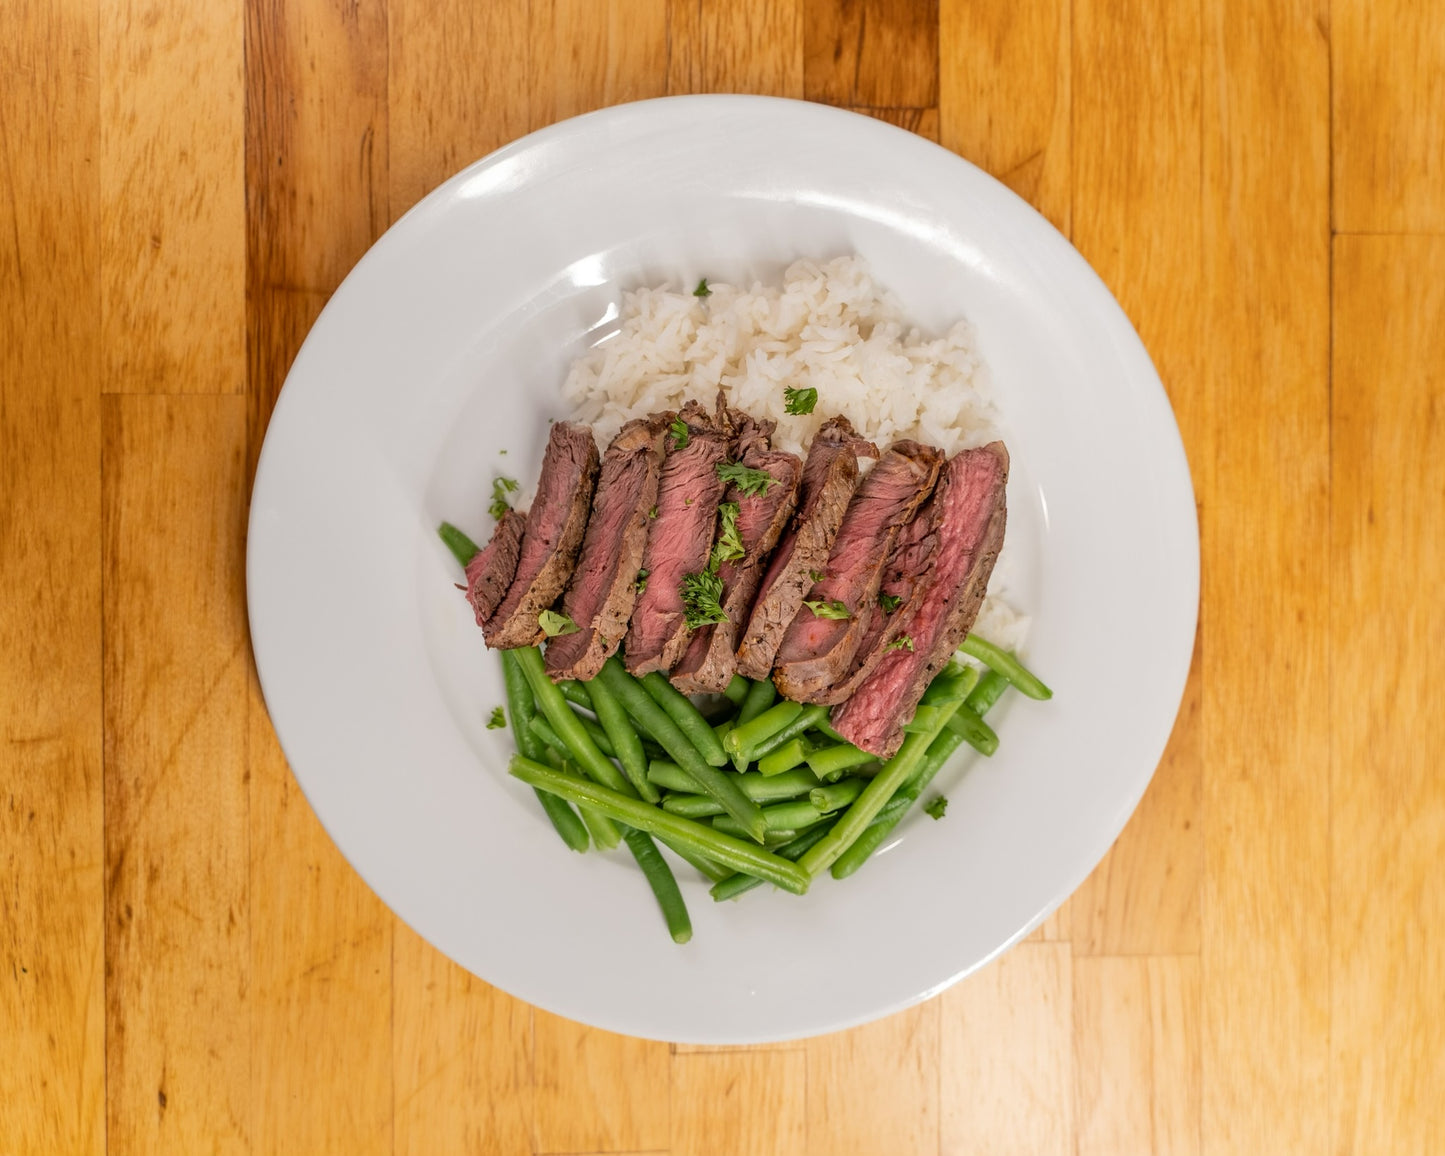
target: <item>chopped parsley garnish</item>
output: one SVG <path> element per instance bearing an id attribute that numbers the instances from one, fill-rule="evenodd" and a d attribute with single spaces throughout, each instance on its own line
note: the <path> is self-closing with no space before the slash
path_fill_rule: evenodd
<path id="1" fill-rule="evenodd" d="M 843 602 L 839 600 L 825 601 L 812 601 L 804 600 L 803 605 L 809 608 L 816 617 L 837 620 L 845 620 L 851 618 L 851 613 Z"/>
<path id="2" fill-rule="evenodd" d="M 896 650 L 906 650 L 910 652 L 914 652 L 914 644 L 912 638 L 906 635 L 903 635 L 896 639 L 885 647 L 884 654 Z"/>
<path id="3" fill-rule="evenodd" d="M 720 525 L 718 539 L 713 549 L 709 568 L 715 571 L 721 562 L 742 560 L 746 552 L 737 528 L 737 520 L 739 513 L 739 505 L 734 502 L 726 502 L 719 506 Z"/>
<path id="4" fill-rule="evenodd" d="M 705 298 L 710 296 L 712 291 L 708 286 L 707 278 L 702 278 L 693 292 L 694 297 Z"/>
<path id="5" fill-rule="evenodd" d="M 734 485 L 742 496 L 758 496 L 765 495 L 769 487 L 778 480 L 763 470 L 749 468 L 738 462 L 724 462 L 717 465 L 716 469 L 717 475 L 723 483 Z"/>
<path id="6" fill-rule="evenodd" d="M 636 592 L 640 594 L 646 589 L 648 579 L 650 571 L 646 569 L 640 569 L 637 574 L 635 585 Z"/>
<path id="7" fill-rule="evenodd" d="M 486 725 L 487 729 L 500 729 L 506 727 L 506 718 L 502 707 L 499 706 L 494 708 Z"/>
<path id="8" fill-rule="evenodd" d="M 507 494 L 518 491 L 519 485 L 516 480 L 502 476 L 497 476 L 492 483 L 492 498 L 489 508 L 490 515 L 496 520 L 501 520 L 511 508 L 511 504 Z"/>
<path id="9" fill-rule="evenodd" d="M 658 507 L 655 505 L 650 508 L 647 517 L 650 519 L 656 519 L 658 515 Z"/>
<path id="10" fill-rule="evenodd" d="M 824 572 L 819 570 L 809 570 L 809 577 L 812 582 L 816 583 L 822 580 L 824 576 Z"/>
<path id="11" fill-rule="evenodd" d="M 726 622 L 727 617 L 720 604 L 723 588 L 722 579 L 710 569 L 685 575 L 680 585 L 680 591 L 685 613 L 685 623 L 688 629 L 696 629 L 704 625 Z"/>
<path id="12" fill-rule="evenodd" d="M 504 448 L 499 450 L 499 454 L 503 456 L 507 455 L 508 450 Z"/>
<path id="13" fill-rule="evenodd" d="M 939 795 L 930 800 L 923 808 L 926 814 L 935 820 L 941 819 L 945 813 L 949 802 L 945 796 Z"/>
<path id="14" fill-rule="evenodd" d="M 685 507 L 690 507 L 694 501 L 694 497 L 687 497 L 684 501 Z"/>
<path id="15" fill-rule="evenodd" d="M 690 431 L 686 421 L 679 417 L 673 420 L 670 426 L 670 435 L 673 440 L 673 450 L 680 450 L 688 445 L 690 438 Z"/>
<path id="16" fill-rule="evenodd" d="M 812 414 L 818 399 L 818 392 L 816 388 L 797 389 L 790 387 L 784 387 L 785 413 L 796 415 Z"/>
<path id="17" fill-rule="evenodd" d="M 550 638 L 579 632 L 579 626 L 567 615 L 550 610 L 543 610 L 538 617 L 538 623 L 544 634 Z"/>
<path id="18" fill-rule="evenodd" d="M 882 594 L 879 598 L 879 603 L 886 614 L 892 614 L 901 604 L 903 600 L 901 596 Z"/>

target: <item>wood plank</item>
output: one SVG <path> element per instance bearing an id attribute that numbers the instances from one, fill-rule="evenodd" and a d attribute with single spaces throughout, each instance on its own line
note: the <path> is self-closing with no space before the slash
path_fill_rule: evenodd
<path id="1" fill-rule="evenodd" d="M 885 1151 L 891 1156 L 936 1156 L 939 1145 L 938 1061 L 939 1053 L 939 1003 L 936 999 L 864 1027 L 811 1039 L 807 1045 L 807 1150 L 815 1156 L 868 1156 Z"/>
<path id="2" fill-rule="evenodd" d="M 679 1054 L 672 1059 L 673 1112 L 670 1156 L 718 1156 L 723 1153 L 745 1153 L 749 1156 L 801 1156 L 807 1149 L 807 1061 L 802 1052 L 786 1050 L 744 1052 Z"/>
<path id="3" fill-rule="evenodd" d="M 241 397 L 129 397 L 107 398 L 104 410 L 103 526 L 105 682 L 107 1152 L 245 1151 L 249 1148 L 249 1008 L 246 745 L 246 628 L 243 585 L 245 406 Z"/>
<path id="4" fill-rule="evenodd" d="M 105 1144 L 104 930 L 100 521 L 99 293 L 93 158 L 99 145 L 95 9 L 79 5 L 35 3 L 8 7 L 0 46 L 0 346 L 0 590 L 0 732 L 0 1053 L 0 1146 L 17 1156 L 102 1152 Z"/>
<path id="5" fill-rule="evenodd" d="M 1119 1153 L 1155 1156 L 1196 1156 L 1200 1151 L 1200 1093 L 1199 968 L 1197 958 L 1156 956 L 1145 958 L 1076 958 L 1074 969 L 1074 1010 L 1079 1156 L 1114 1156 Z"/>
<path id="6" fill-rule="evenodd" d="M 671 1055 L 669 1045 L 610 1033 L 537 1010 L 534 1014 L 534 1142 L 537 1153 L 569 1153 L 581 1151 L 618 1151 L 666 1148 L 669 1142 L 669 1084 Z"/>
<path id="7" fill-rule="evenodd" d="M 852 111 L 869 115 L 904 128 L 936 143 L 939 143 L 939 113 L 937 107 L 925 108 L 882 109 L 878 108 L 853 107 Z"/>
<path id="8" fill-rule="evenodd" d="M 1323 1151 L 1328 1133 L 1328 795 L 1321 778 L 1329 762 L 1329 657 L 1321 624 L 1328 613 L 1329 397 L 1328 59 L 1318 31 L 1323 5 L 1210 0 L 1203 6 L 1204 282 L 1207 305 L 1202 337 L 1210 431 L 1205 451 L 1211 461 L 1200 496 L 1203 516 L 1202 752 L 1205 880 L 1202 904 L 1203 1148 L 1212 1154 Z M 1265 654 L 1272 664 L 1266 677 L 1258 665 Z"/>
<path id="9" fill-rule="evenodd" d="M 391 915 L 347 865 L 310 810 L 283 758 L 253 675 L 250 683 L 249 738 L 254 1067 L 251 1111 L 258 1150 L 390 1152 L 392 1148 Z M 387 12 L 382 2 L 337 6 L 248 0 L 246 11 L 247 192 L 247 390 L 250 460 L 254 464 L 271 407 L 300 341 L 332 290 L 389 221 L 387 167 Z"/>
<path id="10" fill-rule="evenodd" d="M 485 1152 L 492 1156 L 532 1156 L 532 1100 L 531 1007 L 482 982 L 440 954 L 406 926 L 398 923 L 395 934 L 395 1036 L 393 1054 L 395 1089 L 395 1152 L 400 1156 L 455 1152 Z"/>
<path id="11" fill-rule="evenodd" d="M 394 220 L 439 183 L 463 167 L 528 131 L 527 54 L 517 48 L 528 41 L 528 3 L 523 0 L 478 5 L 461 0 L 425 3 L 420 0 L 388 0 L 389 71 L 388 130 L 391 144 L 388 166 L 390 216 Z"/>
<path id="12" fill-rule="evenodd" d="M 668 92 L 672 94 L 704 92 L 736 92 L 800 98 L 804 95 L 803 74 L 803 0 L 669 0 L 669 37 Z"/>
<path id="13" fill-rule="evenodd" d="M 243 0 L 218 0 L 202 5 L 179 6 L 159 0 L 100 0 L 99 53 L 102 132 L 99 158 L 101 309 L 106 391 L 145 393 L 177 392 L 242 393 L 245 387 L 244 342 L 245 239 L 243 92 Z"/>
<path id="14" fill-rule="evenodd" d="M 1203 318 L 1201 272 L 1200 16 L 1195 0 L 1108 2 L 1077 0 L 1074 6 L 1073 148 L 1074 152 L 1073 240 L 1115 294 L 1140 333 L 1169 392 L 1200 486 L 1208 466 L 1204 442 L 1210 416 L 1205 404 L 1199 334 Z M 1179 954 L 1199 951 L 1202 864 L 1199 646 L 1175 730 L 1151 786 L 1118 842 L 1074 899 L 1073 938 L 1078 952 L 1102 954 Z"/>
<path id="15" fill-rule="evenodd" d="M 981 4 L 965 0 L 940 0 L 940 142 L 999 178 L 1031 203 L 1068 236 L 1071 229 L 1071 41 L 1069 0 L 1021 0 L 1008 4 Z"/>
<path id="16" fill-rule="evenodd" d="M 531 7 L 531 31 L 528 40 L 529 66 L 530 128 L 539 128 L 556 121 L 614 104 L 666 95 L 669 57 L 668 24 L 668 0 L 533 0 Z"/>
<path id="17" fill-rule="evenodd" d="M 963 1156 L 975 1153 L 1028 1153 L 1032 1156 L 1072 1156 L 1075 1150 L 1071 947 L 1067 944 L 1028 943 L 1019 945 L 977 973 L 944 992 L 940 999 L 940 1156 Z"/>
<path id="18" fill-rule="evenodd" d="M 1327 22 L 1321 21 L 1321 34 L 1327 38 L 1332 60 L 1333 226 L 1341 232 L 1445 231 L 1445 84 L 1445 20 L 1438 5 L 1410 0 L 1334 0 Z"/>
<path id="19" fill-rule="evenodd" d="M 1331 831 L 1331 1151 L 1421 1154 L 1437 1151 L 1445 1128 L 1445 966 L 1445 784 L 1437 756 L 1445 730 L 1435 691 L 1445 670 L 1445 616 L 1435 580 L 1443 562 L 1439 528 L 1445 521 L 1445 294 L 1445 238 L 1340 237 L 1334 247 L 1332 595 L 1328 620 L 1335 662 L 1331 714 L 1330 795 L 1335 818 Z M 1369 639 L 1369 661 L 1344 661 L 1358 654 L 1361 639 Z"/>
<path id="20" fill-rule="evenodd" d="M 938 103 L 938 0 L 804 0 L 804 88 L 806 99 L 841 105 L 916 109 L 934 106 Z"/>

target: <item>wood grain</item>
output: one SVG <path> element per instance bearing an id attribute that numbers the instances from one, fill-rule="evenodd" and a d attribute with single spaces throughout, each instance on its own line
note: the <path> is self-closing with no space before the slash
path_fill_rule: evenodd
<path id="1" fill-rule="evenodd" d="M 250 1105 L 258 1151 L 378 1153 L 392 1151 L 391 915 L 347 865 L 307 805 L 278 746 L 253 674 L 250 684 L 249 739 L 254 1051 Z M 246 9 L 247 371 L 248 450 L 254 464 L 273 402 L 302 338 L 334 287 L 389 221 L 387 168 L 387 12 L 373 0 L 344 5 L 248 0 Z"/>
<path id="2" fill-rule="evenodd" d="M 1072 954 L 1069 944 L 1025 943 L 940 996 L 939 1096 L 940 1100 L 940 1156 L 963 1156 L 974 1153 L 1028 1153 L 1032 1156 L 1063 1156 L 1075 1152 L 1072 984 Z"/>
<path id="3" fill-rule="evenodd" d="M 485 1152 L 492 1156 L 529 1156 L 532 1152 L 532 1008 L 481 981 L 448 960 L 408 928 L 399 924 L 395 933 L 395 1022 L 393 1060 L 396 1084 L 394 1150 L 399 1156 L 425 1156 L 446 1152 Z"/>
<path id="4" fill-rule="evenodd" d="M 107 391 L 141 393 L 189 392 L 244 393 L 245 198 L 243 175 L 242 0 L 217 0 L 201 5 L 178 6 L 159 0 L 99 0 L 99 52 L 101 113 L 105 127 L 99 161 L 101 197 L 101 314 Z"/>
<path id="5" fill-rule="evenodd" d="M 851 110 L 869 115 L 915 133 L 938 144 L 940 137 L 938 108 L 884 108 L 856 107 Z"/>
<path id="6" fill-rule="evenodd" d="M 804 82 L 806 99 L 841 105 L 881 109 L 922 109 L 936 106 L 938 99 L 938 0 L 804 0 Z"/>
<path id="7" fill-rule="evenodd" d="M 1331 951 L 1330 1147 L 1335 1152 L 1422 1154 L 1438 1149 L 1445 1125 L 1445 950 L 1445 788 L 1436 757 L 1445 725 L 1434 693 L 1445 670 L 1445 616 L 1434 580 L 1441 564 L 1439 528 L 1445 521 L 1445 271 L 1445 238 L 1342 237 L 1335 241 L 1330 635 L 1337 658 L 1331 696 Z M 1368 640 L 1369 661 L 1360 661 L 1362 640 Z"/>
<path id="8" fill-rule="evenodd" d="M 860 1028 L 809 1040 L 807 1050 L 807 1147 L 812 1156 L 867 1156 L 884 1151 L 893 1156 L 937 1153 L 939 1145 L 939 1003 L 934 1001 Z"/>
<path id="9" fill-rule="evenodd" d="M 1212 459 L 1201 485 L 1203 571 L 1202 700 L 1204 891 L 1202 902 L 1203 1149 L 1213 1154 L 1323 1151 L 1327 1140 L 1329 796 L 1322 775 L 1329 762 L 1329 656 L 1322 627 L 1329 612 L 1329 407 L 1328 64 L 1317 5 L 1208 0 L 1203 9 L 1204 297 L 1205 390 L 1212 416 L 1203 451 Z"/>
<path id="10" fill-rule="evenodd" d="M 1016 3 L 988 5 L 961 0 L 940 0 L 939 60 L 940 74 L 940 143 L 998 177 L 1037 208 L 1068 236 L 1071 222 L 1071 41 L 1069 0 L 1020 0 Z"/>
<path id="11" fill-rule="evenodd" d="M 529 72 L 527 87 L 530 127 L 535 128 L 613 104 L 662 96 L 668 93 L 669 29 L 669 0 L 532 0 L 530 34 L 528 38 Z"/>
<path id="12" fill-rule="evenodd" d="M 595 1029 L 538 1010 L 534 1012 L 534 1144 L 537 1153 L 559 1153 L 661 1149 L 669 1145 L 670 1098 L 667 1093 L 670 1077 L 671 1050 L 667 1044 L 631 1038 Z"/>
<path id="13" fill-rule="evenodd" d="M 802 1053 L 794 1050 L 680 1054 L 672 1059 L 671 1081 L 675 1099 L 669 1152 L 674 1156 L 721 1156 L 725 1153 L 746 1153 L 750 1156 L 805 1156 L 808 1138 L 806 1101 L 807 1061 Z"/>
<path id="14" fill-rule="evenodd" d="M 1159 1156 L 1194 1156 L 1201 1151 L 1200 1090 L 1199 970 L 1197 957 L 1152 956 L 1141 958 L 1084 958 L 1074 960 L 1074 1038 L 1079 1156 L 1114 1156 L 1119 1153 Z"/>
<path id="15" fill-rule="evenodd" d="M 99 1155 L 105 1148 L 105 1072 L 101 616 L 100 343 L 96 196 L 91 163 L 99 144 L 95 9 L 78 5 L 37 3 L 8 7 L 0 43 L 0 547 L 0 795 L 0 1108 L 0 1148 L 16 1156 Z"/>
<path id="16" fill-rule="evenodd" d="M 708 92 L 735 92 L 801 98 L 803 94 L 804 53 L 803 46 L 803 0 L 669 0 L 669 34 L 668 93 L 673 94 Z"/>
<path id="17" fill-rule="evenodd" d="M 245 1152 L 249 1149 L 250 991 L 246 736 L 246 631 L 241 584 L 244 503 L 245 407 L 240 397 L 107 398 L 104 411 L 104 508 L 105 776 L 107 1151 L 112 1152 Z"/>
<path id="18" fill-rule="evenodd" d="M 1438 5 L 1407 0 L 1333 0 L 1327 26 L 1332 66 L 1333 124 L 1333 226 L 1342 232 L 1445 231 L 1445 64 L 1445 15 Z"/>

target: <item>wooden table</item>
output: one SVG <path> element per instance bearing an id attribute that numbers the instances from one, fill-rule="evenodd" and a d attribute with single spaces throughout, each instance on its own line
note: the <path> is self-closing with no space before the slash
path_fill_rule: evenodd
<path id="1" fill-rule="evenodd" d="M 1445 776 L 1440 769 L 1445 491 L 1445 8 L 1424 0 L 488 0 L 9 0 L 0 31 L 0 1153 L 821 1153 L 1426 1154 L 1445 1147 Z M 1203 536 L 1203 611 L 1193 675 L 1169 752 L 1133 822 L 1091 880 L 1028 942 L 936 1000 L 870 1027 L 789 1046 L 700 1050 L 614 1037 L 532 1010 L 452 966 L 394 918 L 347 867 L 298 791 L 269 726 L 248 655 L 243 583 L 246 502 L 255 456 L 290 358 L 330 292 L 386 225 L 462 164 L 548 122 L 621 100 L 730 89 L 804 97 L 868 110 L 941 142 L 1001 176 L 1071 237 L 1135 319 L 1171 393 L 1195 473 Z"/>

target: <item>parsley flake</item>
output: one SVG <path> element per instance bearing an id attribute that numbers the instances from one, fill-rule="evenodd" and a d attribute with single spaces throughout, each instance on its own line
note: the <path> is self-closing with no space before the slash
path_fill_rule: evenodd
<path id="1" fill-rule="evenodd" d="M 810 580 L 815 583 L 820 582 L 825 576 L 823 571 L 819 570 L 809 570 L 809 576 Z"/>
<path id="2" fill-rule="evenodd" d="M 903 600 L 901 596 L 884 594 L 879 596 L 879 603 L 886 614 L 892 614 L 901 604 Z"/>
<path id="3" fill-rule="evenodd" d="M 516 480 L 503 476 L 498 476 L 492 482 L 492 499 L 488 509 L 494 520 L 501 520 L 511 508 L 511 503 L 507 495 L 516 492 L 519 488 L 519 484 Z"/>
<path id="4" fill-rule="evenodd" d="M 487 729 L 500 729 L 506 727 L 506 718 L 502 707 L 499 706 L 494 708 L 486 725 Z"/>
<path id="5" fill-rule="evenodd" d="M 673 420 L 670 426 L 670 435 L 673 440 L 673 450 L 680 450 L 688 445 L 690 438 L 690 431 L 686 421 L 679 417 Z"/>
<path id="6" fill-rule="evenodd" d="M 914 644 L 912 638 L 906 635 L 903 635 L 896 639 L 885 647 L 884 653 L 900 650 L 914 651 Z"/>
<path id="7" fill-rule="evenodd" d="M 649 511 L 647 517 L 650 519 L 656 519 L 658 515 L 658 508 L 655 504 Z"/>
<path id="8" fill-rule="evenodd" d="M 715 572 L 721 562 L 742 560 L 746 552 L 737 527 L 737 520 L 740 508 L 737 502 L 726 502 L 719 506 L 720 525 L 718 539 L 713 549 L 709 566 Z"/>
<path id="9" fill-rule="evenodd" d="M 812 413 L 818 400 L 818 392 L 816 388 L 797 389 L 790 387 L 784 387 L 785 412 L 794 415 L 804 415 Z"/>
<path id="10" fill-rule="evenodd" d="M 650 571 L 646 569 L 640 569 L 637 574 L 635 585 L 635 590 L 640 595 L 646 588 Z"/>
<path id="11" fill-rule="evenodd" d="M 776 484 L 777 479 L 763 470 L 747 467 L 738 462 L 723 462 L 716 466 L 716 474 L 723 483 L 733 485 L 742 496 L 764 496 L 771 485 Z"/>
<path id="12" fill-rule="evenodd" d="M 948 804 L 948 800 L 945 796 L 939 795 L 930 800 L 923 808 L 926 814 L 935 820 L 943 818 L 945 814 Z"/>
<path id="13" fill-rule="evenodd" d="M 843 602 L 839 600 L 825 601 L 812 601 L 804 600 L 803 605 L 809 608 L 816 617 L 837 620 L 845 620 L 851 618 L 851 613 Z"/>
<path id="14" fill-rule="evenodd" d="M 705 298 L 710 296 L 712 292 L 708 285 L 707 278 L 702 278 L 693 292 L 694 297 Z"/>
<path id="15" fill-rule="evenodd" d="M 580 628 L 570 617 L 564 614 L 550 610 L 543 610 L 538 617 L 538 623 L 543 632 L 548 638 L 561 636 L 578 632 Z"/>
<path id="16" fill-rule="evenodd" d="M 688 629 L 696 629 L 705 625 L 726 622 L 727 617 L 720 604 L 723 588 L 722 579 L 712 570 L 708 569 L 684 576 L 679 587 L 685 613 L 685 623 Z"/>

